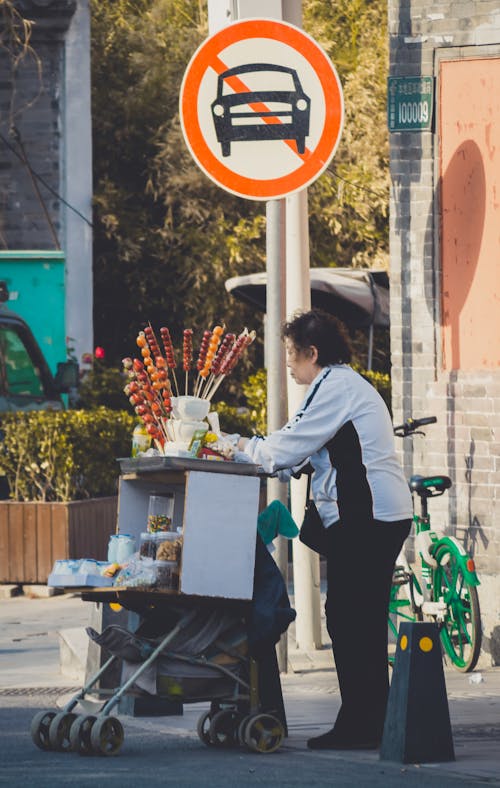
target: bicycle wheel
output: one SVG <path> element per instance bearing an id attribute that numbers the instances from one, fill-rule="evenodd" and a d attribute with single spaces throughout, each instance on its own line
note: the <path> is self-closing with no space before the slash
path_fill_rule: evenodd
<path id="1" fill-rule="evenodd" d="M 433 574 L 433 585 L 434 599 L 438 600 L 442 596 L 447 606 L 447 610 L 440 634 L 444 650 L 457 670 L 464 672 L 471 672 L 476 665 L 480 654 L 482 635 L 478 594 L 476 586 L 470 583 L 464 573 L 457 547 L 449 543 L 438 543 L 434 549 L 433 553 L 438 565 Z"/>
<path id="2" fill-rule="evenodd" d="M 414 584 L 418 584 L 414 575 L 403 567 L 397 566 L 394 572 L 389 604 L 388 629 L 388 662 L 393 667 L 400 624 L 405 621 L 415 622 L 417 618 L 414 596 Z"/>

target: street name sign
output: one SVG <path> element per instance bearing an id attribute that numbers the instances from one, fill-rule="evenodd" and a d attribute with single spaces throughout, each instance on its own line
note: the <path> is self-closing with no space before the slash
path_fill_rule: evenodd
<path id="1" fill-rule="evenodd" d="M 388 82 L 388 126 L 390 132 L 401 131 L 427 130 L 432 128 L 433 112 L 433 77 L 389 77 Z"/>
<path id="2" fill-rule="evenodd" d="M 325 170 L 335 153 L 342 132 L 344 113 L 342 88 L 334 65 L 318 44 L 299 28 L 284 22 L 265 18 L 244 20 L 231 24 L 206 39 L 194 54 L 185 72 L 180 93 L 180 118 L 185 141 L 194 159 L 207 176 L 225 190 L 242 197 L 255 200 L 278 199 L 305 188 Z"/>

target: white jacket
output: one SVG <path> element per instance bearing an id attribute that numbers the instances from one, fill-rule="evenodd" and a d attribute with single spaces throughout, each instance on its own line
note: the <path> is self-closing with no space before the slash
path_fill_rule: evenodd
<path id="1" fill-rule="evenodd" d="M 395 453 L 393 430 L 389 412 L 383 400 L 372 385 L 348 365 L 332 365 L 322 369 L 311 384 L 299 410 L 284 427 L 264 438 L 254 437 L 247 444 L 245 452 L 268 473 L 277 473 L 284 481 L 309 461 L 313 467 L 312 495 L 324 523 L 327 527 L 339 519 L 347 525 L 374 520 L 395 521 L 412 517 L 412 503 L 410 491 Z"/>

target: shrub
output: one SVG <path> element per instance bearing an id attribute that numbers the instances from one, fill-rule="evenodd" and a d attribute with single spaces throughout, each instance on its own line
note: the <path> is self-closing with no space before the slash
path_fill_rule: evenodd
<path id="1" fill-rule="evenodd" d="M 0 445 L 0 473 L 7 477 L 10 489 L 10 498 L 19 501 L 68 501 L 116 494 L 119 469 L 116 458 L 130 455 L 131 434 L 136 421 L 135 417 L 125 412 L 100 407 L 92 411 L 79 410 L 18 412 L 1 414 L 0 423 L 2 438 Z"/>

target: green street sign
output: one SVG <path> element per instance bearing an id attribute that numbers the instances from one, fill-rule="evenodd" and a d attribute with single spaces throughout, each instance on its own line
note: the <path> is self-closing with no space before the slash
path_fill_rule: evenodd
<path id="1" fill-rule="evenodd" d="M 401 131 L 428 130 L 432 128 L 433 110 L 433 77 L 388 77 L 388 127 L 390 132 Z"/>

